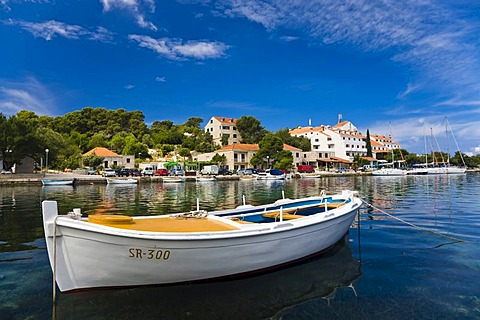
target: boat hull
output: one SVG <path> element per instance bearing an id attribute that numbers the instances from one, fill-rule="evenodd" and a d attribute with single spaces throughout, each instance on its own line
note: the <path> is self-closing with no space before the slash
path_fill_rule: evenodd
<path id="1" fill-rule="evenodd" d="M 377 170 L 372 172 L 372 175 L 377 176 L 403 176 L 407 175 L 407 171 L 405 170 L 393 168 L 382 168 L 384 169 Z"/>
<path id="2" fill-rule="evenodd" d="M 46 179 L 42 179 L 42 184 L 45 186 L 70 186 L 74 185 L 75 181 L 75 179 L 68 180 L 64 180 Z"/>
<path id="3" fill-rule="evenodd" d="M 334 244 L 347 233 L 360 205 L 359 201 L 339 209 L 330 217 L 316 215 L 292 221 L 273 222 L 270 227 L 247 227 L 238 231 L 183 234 L 171 234 L 151 232 L 133 232 L 89 224 L 85 221 L 80 221 L 67 218 L 56 219 L 56 201 L 45 201 L 43 205 L 45 234 L 50 261 L 60 290 L 65 291 L 97 287 L 116 287 L 179 283 L 233 276 L 271 268 L 301 259 L 325 250 Z"/>
<path id="4" fill-rule="evenodd" d="M 427 172 L 429 175 L 440 174 L 462 174 L 466 173 L 466 169 L 465 168 L 455 167 L 435 167 L 431 168 L 426 168 Z"/>
<path id="5" fill-rule="evenodd" d="M 107 184 L 118 184 L 122 185 L 127 184 L 137 184 L 138 182 L 138 180 L 136 179 L 107 179 Z"/>

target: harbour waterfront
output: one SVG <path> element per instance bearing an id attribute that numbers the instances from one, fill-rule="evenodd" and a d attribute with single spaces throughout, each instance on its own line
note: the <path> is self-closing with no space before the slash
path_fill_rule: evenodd
<path id="1" fill-rule="evenodd" d="M 477 201 L 480 190 L 480 173 L 469 173 L 465 175 L 414 176 L 394 177 L 348 176 L 274 181 L 249 180 L 170 184 L 142 182 L 138 185 L 90 185 L 46 187 L 25 185 L 0 187 L 0 319 L 49 319 L 54 315 L 57 319 L 259 319 L 267 318 L 306 319 L 480 319 L 480 291 L 476 280 L 480 271 L 480 237 L 478 232 L 480 213 Z M 456 242 L 404 224 L 370 208 L 361 210 L 360 220 L 345 239 L 325 255 L 288 268 L 252 277 L 220 282 L 112 290 L 97 290 L 58 295 L 56 309 L 52 308 L 52 275 L 45 248 L 40 207 L 42 199 L 57 200 L 60 212 L 65 213 L 76 207 L 82 208 L 83 215 L 98 212 L 140 215 L 188 211 L 194 209 L 198 197 L 201 209 L 210 210 L 231 208 L 241 204 L 242 194 L 250 204 L 262 204 L 284 196 L 294 198 L 314 195 L 323 190 L 333 194 L 343 189 L 357 190 L 362 199 L 388 213 L 429 230 L 464 240 Z"/>

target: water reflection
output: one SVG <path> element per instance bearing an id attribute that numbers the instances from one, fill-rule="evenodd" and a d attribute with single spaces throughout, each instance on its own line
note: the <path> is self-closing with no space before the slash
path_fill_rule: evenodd
<path id="1" fill-rule="evenodd" d="M 58 301 L 56 311 L 58 319 L 83 319 L 87 318 L 156 319 L 255 319 L 275 317 L 288 312 L 288 308 L 303 302 L 324 297 L 332 299 L 337 288 L 352 285 L 360 276 L 360 263 L 352 256 L 352 252 L 345 240 L 340 240 L 328 254 L 314 258 L 304 263 L 281 270 L 243 279 L 222 282 L 185 285 L 114 290 L 92 291 L 61 295 Z"/>

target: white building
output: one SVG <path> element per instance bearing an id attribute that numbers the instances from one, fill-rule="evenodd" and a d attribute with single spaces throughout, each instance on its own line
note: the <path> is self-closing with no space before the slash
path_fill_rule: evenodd
<path id="1" fill-rule="evenodd" d="M 316 127 L 309 126 L 307 127 L 299 127 L 289 131 L 292 136 L 309 138 L 311 145 L 311 152 L 304 152 L 301 156 L 302 160 L 302 164 L 310 165 L 315 168 L 327 169 L 342 167 L 348 167 L 353 164 L 355 156 L 366 157 L 367 152 L 366 145 L 366 139 L 350 121 L 342 121 L 332 127 L 323 125 Z M 390 137 L 375 135 L 370 135 L 373 156 L 377 159 L 384 159 L 384 154 L 393 148 L 399 148 L 399 144 L 391 141 Z"/>
<path id="2" fill-rule="evenodd" d="M 237 130 L 236 125 L 237 119 L 233 118 L 230 118 L 213 116 L 208 122 L 204 128 L 205 132 L 210 133 L 212 136 L 215 144 L 222 145 L 222 136 L 228 136 L 228 141 L 227 145 L 240 143 L 241 137 Z"/>

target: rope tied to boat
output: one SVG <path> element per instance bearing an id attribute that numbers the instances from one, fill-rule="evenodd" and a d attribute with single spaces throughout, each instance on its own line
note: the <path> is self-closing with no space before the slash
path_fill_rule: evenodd
<path id="1" fill-rule="evenodd" d="M 207 218 L 209 212 L 202 210 L 198 211 L 194 211 L 182 213 L 175 216 L 176 219 L 202 219 Z"/>
<path id="2" fill-rule="evenodd" d="M 374 206 L 366 201 L 360 197 L 358 198 L 365 204 L 373 209 L 378 211 L 388 216 L 389 217 L 415 228 L 444 238 L 458 242 L 464 242 L 464 240 L 446 235 L 426 228 L 418 226 L 393 215 L 379 208 Z"/>

